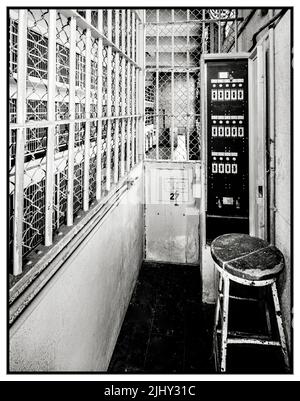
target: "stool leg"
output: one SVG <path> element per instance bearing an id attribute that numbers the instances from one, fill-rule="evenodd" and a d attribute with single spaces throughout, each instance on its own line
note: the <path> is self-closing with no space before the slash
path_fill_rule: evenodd
<path id="1" fill-rule="evenodd" d="M 217 271 L 218 283 L 218 291 L 216 303 L 215 314 L 214 324 L 213 339 L 213 347 L 215 366 L 216 370 L 219 371 L 218 349 L 218 345 L 217 330 L 219 321 L 220 309 L 220 297 L 222 290 L 222 284 L 223 280 L 222 279 L 222 275 L 218 272 Z"/>
<path id="2" fill-rule="evenodd" d="M 228 324 L 229 301 L 229 295 L 230 281 L 228 277 L 224 276 L 223 279 L 223 283 L 224 287 L 223 292 L 223 303 L 222 324 L 221 346 L 221 372 L 226 372 L 226 368 L 227 348 Z"/>
<path id="3" fill-rule="evenodd" d="M 285 336 L 284 331 L 280 306 L 277 290 L 276 283 L 275 281 L 271 286 L 273 299 L 274 303 L 276 318 L 280 339 L 281 347 L 284 359 L 285 366 L 285 370 L 288 371 L 290 370 L 289 358 L 288 353 Z"/>
<path id="4" fill-rule="evenodd" d="M 266 320 L 267 330 L 269 337 L 271 337 L 272 333 L 271 320 L 269 306 L 269 294 L 268 289 L 269 291 L 269 286 L 267 286 L 263 288 L 262 289 L 264 295 L 263 300 L 264 298 L 264 304 Z"/>

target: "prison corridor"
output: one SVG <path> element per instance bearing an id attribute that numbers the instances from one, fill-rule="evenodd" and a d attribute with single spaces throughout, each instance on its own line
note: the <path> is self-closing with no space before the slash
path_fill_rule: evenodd
<path id="1" fill-rule="evenodd" d="M 32 372 L 139 374 L 289 373 L 294 370 L 288 359 L 293 359 L 293 184 L 292 180 L 293 108 L 293 8 L 198 8 L 193 6 L 177 8 L 27 8 L 7 7 L 7 47 L 9 51 L 7 108 L 9 117 L 7 156 L 7 251 L 9 352 L 8 369 L 11 373 Z"/>

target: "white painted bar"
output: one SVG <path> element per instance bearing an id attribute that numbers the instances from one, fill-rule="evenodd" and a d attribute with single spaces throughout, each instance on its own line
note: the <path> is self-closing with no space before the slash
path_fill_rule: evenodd
<path id="1" fill-rule="evenodd" d="M 127 144 L 126 142 L 127 148 L 126 169 L 127 173 L 130 169 L 130 155 L 131 127 L 130 118 L 128 118 L 127 121 Z M 131 71 L 129 62 L 127 62 L 127 91 L 126 95 L 127 109 L 127 115 L 130 115 L 129 106 L 130 108 L 130 83 L 131 85 L 130 76 L 130 71 Z M 130 8 L 127 12 L 127 54 L 130 58 L 130 33 L 131 13 Z"/>
<path id="2" fill-rule="evenodd" d="M 202 12 L 202 22 L 203 20 L 202 25 L 202 54 L 206 53 L 205 42 L 205 21 L 204 23 L 205 19 L 205 9 L 203 9 Z"/>
<path id="3" fill-rule="evenodd" d="M 157 9 L 156 12 L 156 20 L 157 24 L 156 31 L 156 160 L 159 160 L 159 9 Z"/>
<path id="4" fill-rule="evenodd" d="M 190 109 L 190 75 L 189 70 L 188 68 L 186 78 L 187 76 L 187 123 L 186 144 L 186 152 L 187 152 L 186 156 L 186 160 L 189 161 L 189 153 L 190 141 Z M 190 43 L 190 25 L 188 25 L 187 32 L 187 64 L 189 69 L 190 63 L 190 53 L 189 49 Z M 188 8 L 187 13 L 187 21 L 189 21 L 190 17 L 190 11 Z"/>
<path id="5" fill-rule="evenodd" d="M 88 212 L 89 208 L 89 193 L 90 153 L 90 108 L 91 86 L 91 32 L 89 27 L 86 32 L 85 60 L 86 75 L 85 80 L 85 111 L 87 120 L 85 126 L 85 136 L 84 157 L 84 161 L 83 196 L 83 210 Z M 86 10 L 86 18 L 87 22 L 91 23 L 91 10 Z"/>
<path id="6" fill-rule="evenodd" d="M 131 113 L 132 115 L 136 114 L 135 109 L 135 98 L 136 94 L 135 81 L 135 69 L 134 65 L 131 65 L 131 98 L 130 100 L 132 105 L 131 109 Z M 131 157 L 131 166 L 133 167 L 135 164 L 135 153 L 136 151 L 135 144 L 136 126 L 134 117 L 132 117 L 131 120 L 131 128 L 132 132 L 131 141 L 132 145 L 131 146 L 132 150 Z M 135 14 L 133 11 L 131 14 L 131 30 L 132 34 L 131 41 L 131 57 L 134 61 L 135 59 L 134 51 L 135 47 Z"/>
<path id="7" fill-rule="evenodd" d="M 136 93 L 135 88 L 135 68 L 132 64 L 131 69 L 131 99 L 128 100 L 131 101 L 131 112 L 133 116 L 135 113 L 135 97 Z M 133 167 L 135 163 L 135 151 L 136 153 L 135 144 L 135 137 L 136 133 L 135 118 L 133 117 L 131 118 L 132 138 L 132 145 L 131 162 L 131 166 Z"/>
<path id="8" fill-rule="evenodd" d="M 131 121 L 130 117 L 128 118 L 127 119 L 127 143 L 126 141 L 127 149 L 126 168 L 127 173 L 130 169 L 130 155 L 131 127 Z M 126 95 L 127 105 L 127 112 L 128 116 L 130 114 L 129 110 L 130 100 L 130 86 L 131 82 L 130 77 L 130 70 L 131 72 L 130 64 L 131 63 L 127 62 L 127 91 Z"/>
<path id="9" fill-rule="evenodd" d="M 107 150 L 106 154 L 107 158 L 106 167 L 106 190 L 109 191 L 111 187 L 111 120 L 108 120 L 107 125 Z M 112 78 L 111 73 L 112 63 L 112 50 L 111 46 L 108 46 L 107 53 L 107 115 L 111 117 L 111 96 Z M 108 8 L 107 12 L 108 34 L 109 41 L 111 40 L 112 34 L 112 10 Z"/>
<path id="10" fill-rule="evenodd" d="M 136 21 L 135 17 L 135 13 L 133 11 L 131 14 L 131 30 L 132 34 L 131 41 L 131 55 L 130 55 L 132 60 L 136 61 L 135 59 L 135 55 L 134 51 L 135 47 L 135 21 Z"/>
<path id="11" fill-rule="evenodd" d="M 172 67 L 171 76 L 171 127 L 170 137 L 171 143 L 171 160 L 174 160 L 174 142 L 175 118 L 174 113 L 175 115 L 174 94 L 174 53 L 175 49 L 174 42 L 174 33 L 175 35 L 174 26 L 174 10 L 173 8 L 171 12 L 172 18 L 172 29 L 171 48 L 172 46 L 171 53 L 171 69 Z"/>
<path id="12" fill-rule="evenodd" d="M 101 119 L 102 115 L 102 69 L 103 57 L 102 53 L 103 49 L 103 39 L 99 36 L 98 43 L 98 62 L 97 97 L 97 112 L 98 122 L 97 143 L 96 176 L 96 199 L 98 202 L 101 198 L 101 182 L 102 176 L 101 165 L 102 157 L 101 159 L 102 143 L 102 123 Z M 101 33 L 103 28 L 102 19 L 102 10 L 98 9 L 98 29 Z"/>
<path id="13" fill-rule="evenodd" d="M 109 46 L 110 46 L 117 52 L 118 52 L 122 53 L 121 49 L 120 49 L 108 38 L 104 35 L 102 31 L 100 31 L 92 25 L 88 23 L 85 19 L 72 10 L 68 9 L 61 9 L 60 11 L 65 17 L 69 18 L 73 16 L 77 19 L 77 25 L 84 30 L 88 29 L 88 27 L 91 31 L 92 36 L 96 38 L 102 38 L 103 40 L 103 44 Z M 124 54 L 124 56 L 130 63 L 134 64 L 138 68 L 140 67 L 126 54 Z"/>
<path id="14" fill-rule="evenodd" d="M 126 110 L 126 105 L 125 100 L 126 92 L 125 88 L 126 82 L 125 77 L 126 61 L 125 57 L 122 57 L 121 70 L 122 74 L 121 75 L 121 82 L 122 88 L 121 95 L 122 99 L 121 114 L 125 116 Z M 120 170 L 121 177 L 123 177 L 125 173 L 125 126 L 126 122 L 124 118 L 121 121 L 121 172 Z M 126 13 L 124 9 L 122 9 L 122 13 L 121 30 L 122 28 L 121 45 L 122 50 L 124 53 L 125 45 L 125 21 Z"/>
<path id="15" fill-rule="evenodd" d="M 136 69 L 138 86 L 137 95 L 137 112 L 140 116 L 137 122 L 137 161 L 142 161 L 145 157 L 145 128 L 144 124 L 145 118 L 144 116 L 145 112 L 145 30 L 144 26 L 145 14 L 145 9 L 142 12 L 142 21 L 140 22 L 137 21 L 137 61 L 141 68 L 141 70 Z"/>
<path id="16" fill-rule="evenodd" d="M 119 128 L 120 124 L 119 119 L 115 119 L 115 133 L 114 142 L 115 146 L 114 159 L 114 181 L 115 185 L 118 181 L 119 175 L 119 147 L 118 143 L 119 137 Z M 116 76 L 115 83 L 115 112 L 116 116 L 119 116 L 119 87 L 120 83 L 119 76 L 119 57 L 120 57 L 119 53 L 116 53 L 115 62 L 115 78 Z M 119 48 L 119 10 L 115 15 L 115 43 Z"/>
<path id="17" fill-rule="evenodd" d="M 45 193 L 46 197 L 45 204 L 45 246 L 49 246 L 52 244 L 53 228 L 52 222 L 53 210 L 53 201 L 54 179 L 54 156 L 55 134 L 55 125 L 48 126 L 47 148 L 46 165 L 46 186 Z M 47 117 L 48 121 L 53 122 L 55 121 L 55 102 L 56 80 L 56 9 L 49 9 L 49 21 L 48 44 L 48 94 Z"/>
<path id="18" fill-rule="evenodd" d="M 76 78 L 75 73 L 70 73 L 76 71 L 76 18 L 71 16 L 70 25 L 70 63 L 69 68 L 70 72 L 69 87 L 69 111 L 70 115 L 69 134 L 68 159 L 68 181 L 67 210 L 67 225 L 72 227 L 73 223 L 73 199 L 74 177 L 74 152 L 75 130 L 75 88 Z"/>
<path id="19" fill-rule="evenodd" d="M 15 187 L 14 210 L 13 251 L 13 274 L 18 275 L 22 273 L 22 247 L 23 225 L 24 184 L 24 153 L 26 129 L 24 128 L 19 128 L 17 132 L 16 141 L 15 174 Z M 17 95 L 17 123 L 21 125 L 25 123 L 26 117 L 26 87 L 27 65 L 27 10 L 21 8 L 19 11 L 18 36 L 18 46 Z"/>

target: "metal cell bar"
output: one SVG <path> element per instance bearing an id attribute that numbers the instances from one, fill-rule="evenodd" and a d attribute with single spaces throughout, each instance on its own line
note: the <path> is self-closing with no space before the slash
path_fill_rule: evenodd
<path id="1" fill-rule="evenodd" d="M 205 9 L 203 9 L 202 12 L 202 21 L 203 19 L 202 24 L 202 54 L 206 53 L 205 52 Z"/>
<path id="2" fill-rule="evenodd" d="M 121 94 L 122 98 L 121 111 L 122 115 L 125 115 L 126 111 L 126 107 L 125 98 L 126 95 L 125 86 L 126 85 L 125 78 L 126 60 L 123 56 L 122 58 L 121 65 L 121 80 L 122 90 Z M 125 172 L 125 125 L 126 123 L 125 118 L 122 118 L 121 123 L 121 167 L 120 171 L 121 177 L 123 177 Z M 124 9 L 122 9 L 122 20 L 121 25 L 122 29 L 121 44 L 122 49 L 124 50 L 125 46 L 125 21 L 126 13 Z"/>
<path id="3" fill-rule="evenodd" d="M 69 90 L 69 112 L 70 116 L 69 133 L 68 160 L 68 186 L 67 209 L 67 225 L 69 226 L 73 225 L 73 209 L 74 175 L 74 153 L 75 131 L 75 95 L 76 73 L 75 75 L 76 67 L 76 18 L 71 16 L 70 25 L 70 50 L 69 69 L 70 73 L 69 84 L 70 89 Z"/>
<path id="4" fill-rule="evenodd" d="M 131 67 L 131 114 L 134 115 L 135 113 L 134 106 L 135 108 L 135 68 L 133 64 Z M 131 155 L 131 166 L 133 167 L 135 164 L 135 131 L 136 129 L 135 120 L 133 116 L 131 119 L 131 126 L 132 134 L 131 141 L 132 145 L 131 146 L 132 150 Z M 135 59 L 135 15 L 132 11 L 131 16 L 131 34 L 132 32 L 131 41 L 131 55 L 130 55 L 133 60 Z"/>
<path id="5" fill-rule="evenodd" d="M 107 54 L 107 115 L 111 117 L 111 103 L 112 81 L 111 69 L 112 67 L 112 47 L 108 45 Z M 107 127 L 107 148 L 106 179 L 106 190 L 109 191 L 111 186 L 111 122 L 112 121 L 108 120 Z M 108 9 L 107 12 L 108 36 L 109 40 L 111 40 L 112 34 L 112 10 Z"/>
<path id="6" fill-rule="evenodd" d="M 133 116 L 135 114 L 134 110 L 135 104 L 135 68 L 136 67 L 132 66 L 131 71 L 131 100 L 130 98 L 131 104 L 131 112 Z M 131 155 L 131 166 L 133 167 L 135 163 L 135 138 L 134 131 L 136 128 L 134 122 L 134 117 L 132 117 L 131 120 L 132 138 L 131 136 L 132 147 L 131 145 L 132 150 Z"/>
<path id="7" fill-rule="evenodd" d="M 218 24 L 218 53 L 222 52 L 221 51 L 221 21 L 219 21 Z"/>
<path id="8" fill-rule="evenodd" d="M 127 143 L 126 141 L 127 148 L 126 155 L 127 153 L 126 166 L 126 171 L 128 172 L 130 169 L 130 148 L 131 132 L 131 128 L 130 119 L 128 116 L 127 121 Z M 130 112 L 130 83 L 131 85 L 130 78 L 130 65 L 127 61 L 127 91 L 126 95 L 127 103 L 127 113 L 129 116 Z"/>
<path id="9" fill-rule="evenodd" d="M 238 9 L 235 9 L 235 17 L 236 17 L 234 21 L 235 31 L 235 51 L 238 52 Z"/>
<path id="10" fill-rule="evenodd" d="M 85 99 L 85 111 L 87 120 L 85 124 L 85 136 L 84 159 L 84 172 L 83 187 L 83 210 L 88 212 L 89 206 L 89 184 L 90 162 L 90 113 L 91 73 L 91 30 L 88 28 L 86 32 L 86 40 L 85 51 L 86 67 Z M 86 19 L 88 23 L 91 23 L 91 10 L 86 9 Z"/>
<path id="11" fill-rule="evenodd" d="M 131 21 L 131 11 L 129 8 L 127 11 L 127 46 L 126 53 L 130 58 L 130 51 L 131 45 L 130 41 Z"/>
<path id="12" fill-rule="evenodd" d="M 102 73 L 103 59 L 102 61 L 103 53 L 103 40 L 100 36 L 98 39 L 98 68 L 97 91 L 97 101 L 98 101 L 97 105 L 98 127 L 97 139 L 96 172 L 96 200 L 101 200 L 101 190 L 102 192 L 101 183 L 101 178 L 102 174 L 101 167 L 102 130 L 102 124 L 101 120 L 102 114 Z M 102 10 L 98 9 L 98 29 L 101 33 L 103 26 L 102 15 Z"/>
<path id="13" fill-rule="evenodd" d="M 175 91 L 174 84 L 174 54 L 175 50 L 174 37 L 175 32 L 174 29 L 174 24 L 172 24 L 172 28 L 171 47 L 171 69 L 172 67 L 171 76 L 171 160 L 174 160 L 174 138 L 175 122 L 175 118 L 174 113 L 175 115 L 174 92 Z M 172 22 L 174 22 L 174 9 L 171 10 Z"/>
<path id="14" fill-rule="evenodd" d="M 55 131 L 55 126 L 51 124 L 48 129 L 46 172 L 46 197 L 45 220 L 45 245 L 48 246 L 52 244 L 52 236 L 53 225 L 52 223 L 53 207 L 54 171 L 54 153 Z M 56 10 L 51 9 L 49 12 L 49 23 L 48 46 L 48 106 L 47 115 L 48 121 L 55 123 L 55 102 L 56 80 Z"/>
<path id="15" fill-rule="evenodd" d="M 136 61 L 135 58 L 135 15 L 132 11 L 131 16 L 131 30 L 132 34 L 131 41 L 132 39 L 131 48 L 131 55 L 130 55 L 132 60 Z"/>
<path id="16" fill-rule="evenodd" d="M 157 25 L 156 32 L 156 160 L 160 159 L 159 158 L 159 129 L 160 131 L 159 124 L 159 25 Z M 156 10 L 156 22 L 159 23 L 159 10 L 160 9 Z"/>
<path id="17" fill-rule="evenodd" d="M 137 20 L 137 61 L 141 68 L 141 70 L 136 69 L 137 75 L 138 84 L 137 99 L 137 114 L 142 115 L 138 118 L 137 123 L 138 128 L 137 131 L 137 161 L 143 160 L 145 156 L 145 133 L 144 125 L 145 119 L 144 117 L 145 103 L 145 47 L 144 20 L 145 10 L 142 10 L 142 20 L 139 24 Z"/>
<path id="18" fill-rule="evenodd" d="M 15 176 L 15 202 L 14 209 L 15 213 L 14 217 L 13 244 L 13 274 L 18 275 L 22 273 L 22 248 L 24 201 L 24 153 L 26 129 L 20 127 L 17 131 L 16 140 Z M 23 125 L 26 118 L 26 86 L 27 64 L 27 10 L 23 9 L 19 9 L 18 41 L 17 77 L 17 114 L 16 118 L 18 124 Z"/>
<path id="19" fill-rule="evenodd" d="M 68 18 L 69 18 L 73 16 L 77 19 L 77 25 L 84 30 L 88 29 L 88 27 L 91 31 L 92 36 L 98 38 L 102 38 L 103 40 L 103 45 L 109 46 L 114 50 L 117 52 L 121 53 L 130 63 L 135 65 L 138 69 L 139 67 L 135 61 L 133 60 L 119 48 L 107 37 L 103 34 L 103 31 L 100 31 L 92 25 L 88 23 L 87 22 L 84 18 L 78 17 L 78 14 L 72 10 L 68 9 L 63 9 L 59 11 Z"/>
<path id="20" fill-rule="evenodd" d="M 114 144 L 115 148 L 114 153 L 114 183 L 118 183 L 119 173 L 119 147 L 118 143 L 119 137 L 119 128 L 120 124 L 119 119 L 115 119 L 115 133 Z M 115 113 L 117 117 L 119 114 L 119 84 L 120 86 L 119 77 L 119 57 L 120 57 L 119 53 L 116 53 L 115 58 L 115 95 Z M 119 10 L 115 17 L 115 41 L 117 46 L 119 47 L 119 35 L 118 31 L 119 27 Z"/>
<path id="21" fill-rule="evenodd" d="M 128 118 L 127 121 L 127 144 L 126 142 L 127 148 L 126 171 L 128 172 L 130 169 L 130 147 L 131 133 L 131 129 L 130 118 Z M 127 114 L 130 115 L 130 83 L 131 85 L 130 78 L 130 64 L 131 63 L 127 62 L 127 92 L 126 96 L 127 102 Z M 127 39 L 128 37 L 127 44 L 127 48 L 126 50 L 128 55 L 130 55 L 130 39 L 129 41 L 130 35 L 130 14 L 131 14 L 130 10 L 127 10 Z"/>
<path id="22" fill-rule="evenodd" d="M 235 18 L 205 18 L 205 16 L 204 15 L 202 19 L 191 19 L 188 21 L 176 21 L 172 22 L 168 21 L 160 22 L 146 22 L 146 25 L 173 25 L 178 25 L 192 23 L 200 23 L 198 24 L 205 22 L 209 23 L 212 22 L 224 22 L 235 21 Z M 236 20 L 241 21 L 244 19 L 242 18 L 241 17 Z M 202 9 L 204 14 L 206 9 Z"/>
<path id="23" fill-rule="evenodd" d="M 188 68 L 186 75 L 187 79 L 187 120 L 186 141 L 186 160 L 189 160 L 189 156 L 190 132 L 190 73 Z M 190 63 L 190 28 L 188 24 L 187 35 L 187 65 L 189 69 Z M 190 15 L 190 11 L 188 8 L 187 13 L 187 21 L 189 21 Z"/>

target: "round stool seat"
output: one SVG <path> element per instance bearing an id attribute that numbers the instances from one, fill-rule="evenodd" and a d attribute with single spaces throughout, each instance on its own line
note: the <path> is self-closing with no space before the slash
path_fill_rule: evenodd
<path id="1" fill-rule="evenodd" d="M 244 234 L 231 233 L 222 235 L 213 240 L 211 244 L 211 254 L 215 263 L 225 271 L 236 277 L 251 281 L 258 281 L 271 279 L 277 276 L 284 268 L 284 258 L 282 254 L 276 247 L 261 239 Z"/>

